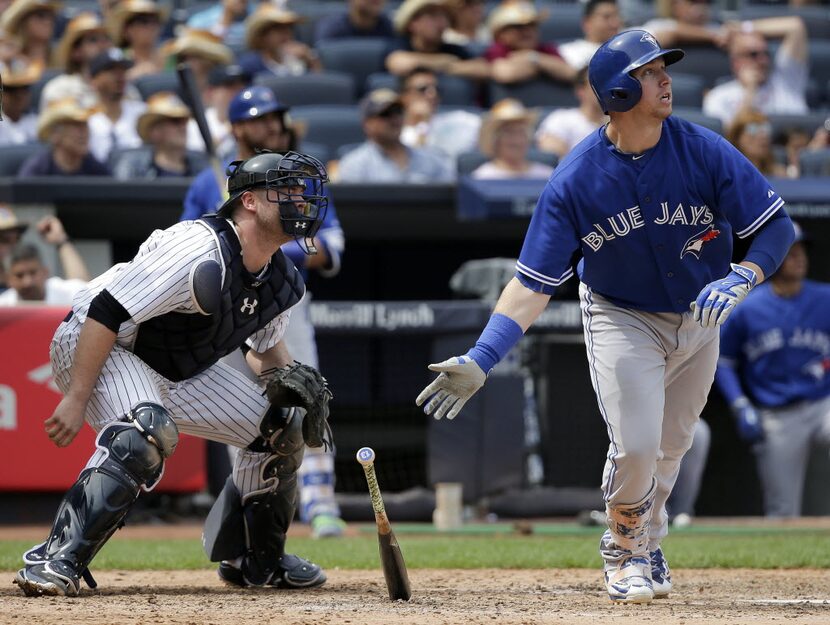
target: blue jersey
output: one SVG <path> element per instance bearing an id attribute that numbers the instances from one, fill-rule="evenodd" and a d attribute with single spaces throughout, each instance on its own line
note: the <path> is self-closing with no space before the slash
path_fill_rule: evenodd
<path id="1" fill-rule="evenodd" d="M 207 168 L 195 177 L 185 197 L 183 212 L 179 221 L 193 220 L 197 219 L 206 214 L 215 212 L 224 203 L 213 169 Z M 328 277 L 334 275 L 339 271 L 341 256 L 344 250 L 344 235 L 336 211 L 333 199 L 327 186 L 325 192 L 328 202 L 327 210 L 317 236 L 325 246 L 331 262 L 330 269 L 321 270 L 321 274 Z M 308 277 L 303 260 L 305 254 L 297 241 L 292 241 L 282 246 L 283 251 L 300 270 L 304 278 Z"/>
<path id="2" fill-rule="evenodd" d="M 555 170 L 540 197 L 530 223 L 517 266 L 517 276 L 526 287 L 549 294 L 573 274 L 573 263 L 580 255 L 579 276 L 589 287 L 620 306 L 653 312 L 684 312 L 705 285 L 728 274 L 731 259 L 733 230 L 739 238 L 750 236 L 785 204 L 758 170 L 721 136 L 699 126 L 671 116 L 663 122 L 661 137 L 656 146 L 640 156 L 620 153 L 607 138 L 604 126 L 579 143 Z"/>
<path id="3" fill-rule="evenodd" d="M 758 405 L 768 407 L 784 406 L 798 401 L 820 399 L 830 394 L 830 285 L 805 280 L 801 291 L 795 297 L 782 297 L 776 294 L 768 282 L 756 287 L 734 311 L 721 330 L 721 360 L 736 369 L 747 395 Z"/>

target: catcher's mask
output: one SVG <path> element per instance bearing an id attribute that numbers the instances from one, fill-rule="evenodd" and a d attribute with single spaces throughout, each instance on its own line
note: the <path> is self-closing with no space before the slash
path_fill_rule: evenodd
<path id="1" fill-rule="evenodd" d="M 227 168 L 229 198 L 217 212 L 221 216 L 229 217 L 239 197 L 247 190 L 265 187 L 267 200 L 279 206 L 281 224 L 285 233 L 296 238 L 306 254 L 315 254 L 317 250 L 312 241 L 324 218 L 328 204 L 324 186 L 328 179 L 324 165 L 313 157 L 293 151 L 285 153 L 262 152 L 249 159 L 233 161 Z"/>

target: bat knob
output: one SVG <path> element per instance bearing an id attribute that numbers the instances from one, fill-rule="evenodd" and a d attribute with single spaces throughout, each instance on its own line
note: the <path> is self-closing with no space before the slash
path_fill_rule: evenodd
<path id="1" fill-rule="evenodd" d="M 373 449 L 369 447 L 363 447 L 356 453 L 356 458 L 359 463 L 365 466 L 374 463 L 375 457 L 375 453 Z"/>

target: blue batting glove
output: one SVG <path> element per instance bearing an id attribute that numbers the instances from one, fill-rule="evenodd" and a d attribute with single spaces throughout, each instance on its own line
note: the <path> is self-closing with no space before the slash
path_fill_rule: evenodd
<path id="1" fill-rule="evenodd" d="M 702 327 L 714 328 L 724 323 L 736 305 L 742 301 L 757 282 L 757 277 L 754 271 L 746 267 L 734 263 L 730 265 L 732 270 L 726 277 L 710 283 L 704 287 L 692 305 L 693 319 L 699 322 Z"/>
<path id="2" fill-rule="evenodd" d="M 764 433 L 758 413 L 747 397 L 741 397 L 732 404 L 731 409 L 735 418 L 739 437 L 744 441 L 751 445 L 760 442 L 764 440 Z"/>

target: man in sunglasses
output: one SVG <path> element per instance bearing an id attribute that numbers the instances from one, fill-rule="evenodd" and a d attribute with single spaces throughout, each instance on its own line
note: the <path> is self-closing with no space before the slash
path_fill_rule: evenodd
<path id="1" fill-rule="evenodd" d="M 800 114 L 809 112 L 805 98 L 808 76 L 808 57 L 807 32 L 803 20 L 796 16 L 783 16 L 743 22 L 737 25 L 729 46 L 733 80 L 712 89 L 704 98 L 703 109 L 705 114 L 720 119 L 725 126 L 730 124 L 735 114 L 743 108 L 755 108 L 766 114 Z M 767 38 L 783 38 L 774 59 L 770 57 Z"/>

